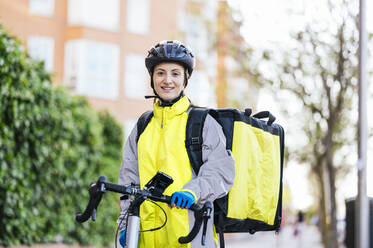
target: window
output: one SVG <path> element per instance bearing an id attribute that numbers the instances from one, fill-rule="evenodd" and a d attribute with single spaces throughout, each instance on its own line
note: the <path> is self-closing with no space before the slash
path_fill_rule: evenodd
<path id="1" fill-rule="evenodd" d="M 210 21 L 216 21 L 217 17 L 217 6 L 218 2 L 214 0 L 205 0 L 204 3 L 203 11 L 204 15 L 205 18 Z"/>
<path id="2" fill-rule="evenodd" d="M 46 70 L 50 72 L 53 70 L 54 48 L 54 39 L 50 37 L 38 36 L 30 36 L 27 41 L 28 54 L 33 58 L 39 60 L 44 61 L 44 65 Z"/>
<path id="3" fill-rule="evenodd" d="M 78 25 L 85 26 L 113 31 L 117 31 L 119 28 L 120 4 L 120 0 L 68 0 L 68 21 L 69 25 Z"/>
<path id="4" fill-rule="evenodd" d="M 29 3 L 29 10 L 31 14 L 39 15 L 49 17 L 53 16 L 54 10 L 54 0 L 30 0 Z"/>
<path id="5" fill-rule="evenodd" d="M 135 54 L 128 54 L 125 59 L 124 90 L 125 95 L 130 98 L 141 99 L 147 94 L 150 80 L 146 68 L 144 64 L 144 59 L 145 59 L 143 55 Z"/>
<path id="6" fill-rule="evenodd" d="M 101 42 L 91 41 L 82 39 L 80 40 L 74 40 L 67 42 L 66 47 L 65 72 L 65 84 L 72 88 L 76 89 L 77 93 L 95 97 L 114 99 L 118 96 L 119 56 L 120 51 L 118 46 L 114 44 Z"/>
<path id="7" fill-rule="evenodd" d="M 133 33 L 140 34 L 147 34 L 149 30 L 150 4 L 150 0 L 127 0 L 127 27 L 128 31 Z"/>
<path id="8" fill-rule="evenodd" d="M 193 103 L 200 106 L 210 106 L 214 105 L 214 90 L 211 86 L 209 82 L 207 73 L 202 71 L 198 71 L 194 70 L 192 75 L 185 90 L 186 95 L 191 99 L 192 103 Z"/>
<path id="9" fill-rule="evenodd" d="M 194 14 L 185 12 L 181 14 L 183 18 L 179 18 L 179 26 L 186 34 L 186 43 L 191 47 L 193 52 L 198 55 L 199 61 L 203 63 L 208 59 L 208 50 L 210 39 L 208 32 L 203 20 L 198 16 Z"/>

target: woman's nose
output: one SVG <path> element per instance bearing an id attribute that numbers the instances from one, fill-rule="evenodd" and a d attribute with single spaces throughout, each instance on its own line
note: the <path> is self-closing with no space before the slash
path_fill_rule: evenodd
<path id="1" fill-rule="evenodd" d="M 166 81 L 167 83 L 171 83 L 172 81 L 172 76 L 171 75 L 167 75 L 166 77 Z"/>

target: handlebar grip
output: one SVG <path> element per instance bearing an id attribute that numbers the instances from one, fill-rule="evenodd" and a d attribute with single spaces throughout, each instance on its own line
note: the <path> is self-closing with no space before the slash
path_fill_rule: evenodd
<path id="1" fill-rule="evenodd" d="M 77 222 L 82 223 L 86 221 L 91 217 L 94 210 L 94 201 L 95 199 L 90 198 L 87 207 L 83 213 L 81 214 L 77 214 L 75 219 L 76 219 Z"/>
<path id="2" fill-rule="evenodd" d="M 190 208 L 190 210 L 194 211 L 195 215 L 195 222 L 193 227 L 191 231 L 187 236 L 178 238 L 178 242 L 182 244 L 191 242 L 197 235 L 199 232 L 205 217 L 209 218 L 212 210 L 212 203 L 209 201 L 204 204 L 203 208 L 200 208 L 197 204 L 193 204 Z M 204 245 L 205 241 L 205 237 L 202 237 L 202 245 Z M 207 223 L 207 218 L 206 221 Z"/>
<path id="3" fill-rule="evenodd" d="M 105 190 L 104 187 L 103 183 L 107 182 L 106 181 L 106 177 L 101 176 L 98 180 L 99 181 L 91 183 L 89 190 L 89 201 L 87 206 L 83 214 L 77 214 L 75 218 L 77 222 L 82 223 L 88 220 L 95 212 L 101 200 L 103 194 Z M 93 220 L 95 219 L 94 217 Z"/>
<path id="4" fill-rule="evenodd" d="M 202 223 L 202 218 L 196 218 L 195 221 L 195 223 L 191 231 L 188 235 L 184 237 L 181 237 L 177 240 L 182 244 L 189 243 L 195 238 L 199 231 L 201 227 Z"/>
<path id="5" fill-rule="evenodd" d="M 114 184 L 106 182 L 105 181 L 105 186 L 106 190 L 114 192 L 124 194 L 129 192 L 127 192 L 128 188 L 126 186 Z"/>
<path id="6" fill-rule="evenodd" d="M 201 209 L 197 204 L 193 203 L 189 209 L 193 211 L 194 212 L 202 210 Z"/>
<path id="7" fill-rule="evenodd" d="M 82 223 L 88 220 L 89 216 L 87 218 L 87 214 L 83 214 L 85 213 L 81 214 L 77 214 L 75 219 L 76 219 L 77 222 Z"/>

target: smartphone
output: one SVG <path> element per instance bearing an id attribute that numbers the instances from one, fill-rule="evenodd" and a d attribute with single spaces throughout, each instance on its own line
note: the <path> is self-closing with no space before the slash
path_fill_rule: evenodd
<path id="1" fill-rule="evenodd" d="M 174 180 L 171 177 L 164 173 L 160 171 L 158 171 L 156 175 L 145 185 L 145 188 L 155 195 L 162 195 L 166 188 L 171 184 L 172 184 Z"/>

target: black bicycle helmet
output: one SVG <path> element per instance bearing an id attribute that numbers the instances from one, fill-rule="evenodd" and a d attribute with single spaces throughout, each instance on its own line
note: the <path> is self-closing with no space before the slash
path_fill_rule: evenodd
<path id="1" fill-rule="evenodd" d="M 149 50 L 148 55 L 145 60 L 145 64 L 150 75 L 152 76 L 153 72 L 155 66 L 163 62 L 174 62 L 182 64 L 187 70 L 189 79 L 193 71 L 194 65 L 194 56 L 190 48 L 186 46 L 179 41 L 175 40 L 169 40 L 167 41 L 162 41 L 157 44 Z"/>

